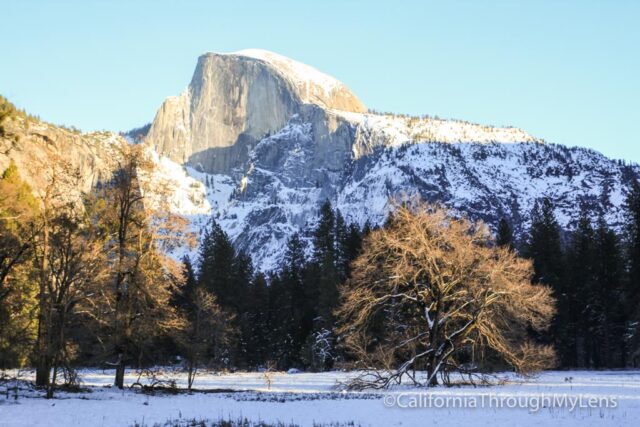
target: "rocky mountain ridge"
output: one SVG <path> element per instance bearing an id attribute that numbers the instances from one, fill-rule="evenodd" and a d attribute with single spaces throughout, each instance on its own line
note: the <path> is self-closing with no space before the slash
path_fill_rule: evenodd
<path id="1" fill-rule="evenodd" d="M 23 178 L 40 198 L 50 185 L 55 185 L 57 192 L 63 196 L 62 202 L 80 203 L 83 194 L 91 192 L 99 182 L 108 180 L 111 176 L 128 145 L 125 139 L 113 132 L 100 132 L 82 133 L 77 130 L 54 125 L 25 114 L 17 114 L 3 121 L 4 133 L 0 138 L 0 170 L 5 170 L 12 161 L 16 164 Z"/>
<path id="2" fill-rule="evenodd" d="M 502 216 L 511 222 L 519 238 L 528 225 L 529 214 L 535 202 L 547 196 L 553 201 L 560 224 L 569 230 L 575 224 L 581 206 L 588 206 L 593 216 L 603 215 L 614 228 L 623 224 L 622 205 L 630 184 L 640 173 L 638 166 L 612 160 L 594 151 L 549 144 L 517 128 L 488 126 L 431 117 L 413 117 L 369 112 L 344 84 L 310 67 L 266 51 L 251 50 L 228 54 L 206 54 L 200 57 L 188 88 L 180 95 L 165 100 L 150 127 L 123 137 L 110 133 L 81 135 L 39 123 L 30 130 L 21 130 L 26 140 L 0 157 L 0 167 L 12 159 L 28 170 L 31 157 L 55 163 L 57 158 L 68 158 L 83 177 L 82 191 L 87 191 L 110 171 L 126 143 L 142 143 L 157 166 L 152 174 L 144 177 L 148 198 L 154 200 L 153 185 L 170 189 L 169 209 L 190 219 L 193 230 L 200 233 L 212 215 L 225 228 L 238 248 L 250 252 L 258 270 L 277 269 L 290 234 L 307 230 L 314 224 L 318 207 L 327 199 L 351 222 L 379 224 L 384 221 L 394 199 L 416 196 L 449 206 L 456 211 L 487 222 L 494 227 Z M 34 169 L 28 177 L 37 189 L 40 171 Z"/>

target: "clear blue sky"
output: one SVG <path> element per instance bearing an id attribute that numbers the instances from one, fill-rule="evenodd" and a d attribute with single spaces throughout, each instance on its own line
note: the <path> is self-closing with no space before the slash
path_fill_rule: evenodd
<path id="1" fill-rule="evenodd" d="M 245 1 L 70 1 L 0 0 L 0 39 L 4 42 L 0 59 L 0 92 L 20 106 L 50 122 L 77 126 L 83 129 L 125 130 L 150 122 L 164 97 L 180 93 L 189 82 L 198 56 L 207 51 L 227 52 L 247 48 L 266 48 L 304 62 L 344 81 L 368 107 L 386 111 L 435 115 L 497 125 L 515 125 L 551 142 L 591 147 L 611 156 L 640 162 L 640 1 L 626 0 L 524 1 L 494 0 L 440 1 Z"/>

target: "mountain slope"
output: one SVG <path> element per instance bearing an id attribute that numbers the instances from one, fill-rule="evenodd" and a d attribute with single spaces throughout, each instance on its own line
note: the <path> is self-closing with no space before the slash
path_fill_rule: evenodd
<path id="1" fill-rule="evenodd" d="M 548 196 L 553 201 L 561 225 L 569 230 L 576 222 L 582 205 L 589 208 L 593 216 L 602 215 L 616 229 L 623 225 L 622 205 L 632 181 L 640 175 L 640 167 L 612 160 L 592 150 L 549 144 L 517 128 L 486 126 L 455 120 L 367 113 L 364 106 L 342 83 L 312 68 L 270 52 L 253 50 L 225 54 L 206 54 L 200 57 L 189 87 L 179 96 L 166 99 L 150 127 L 125 135 L 135 143 L 141 143 L 158 166 L 154 172 L 141 177 L 150 203 L 160 202 L 154 188 L 170 189 L 169 208 L 189 218 L 193 230 L 200 233 L 212 216 L 218 220 L 239 248 L 250 252 L 258 269 L 265 271 L 279 267 L 289 235 L 313 227 L 319 206 L 328 198 L 350 222 L 381 224 L 387 216 L 391 200 L 419 195 L 425 200 L 444 203 L 453 209 L 495 226 L 501 217 L 509 218 L 519 239 L 528 225 L 529 214 L 536 201 Z M 41 191 L 49 180 L 50 170 L 65 169 L 63 185 L 70 197 L 78 199 L 98 182 L 108 178 L 128 144 L 124 138 L 112 133 L 82 134 L 17 115 L 6 124 L 12 138 L 1 137 L 0 167 L 5 168 L 13 159 L 36 191 Z"/>
<path id="2" fill-rule="evenodd" d="M 0 135 L 0 172 L 6 169 L 12 160 L 16 164 L 23 179 L 33 188 L 36 195 L 43 196 L 48 186 L 55 185 L 55 189 L 63 198 L 62 202 L 80 203 L 84 194 L 92 191 L 96 184 L 109 179 L 127 145 L 126 140 L 113 132 L 102 132 L 82 133 L 76 130 L 53 125 L 21 112 L 17 111 L 2 123 L 5 130 L 4 135 Z"/>
<path id="3" fill-rule="evenodd" d="M 198 231 L 212 214 L 233 239 L 237 247 L 249 251 L 260 270 L 277 269 L 288 237 L 294 232 L 307 230 L 313 225 L 318 207 L 328 198 L 350 222 L 380 224 L 387 217 L 391 200 L 418 195 L 426 200 L 443 203 L 459 212 L 495 225 L 502 216 L 511 221 L 519 238 L 527 226 L 529 214 L 536 201 L 548 196 L 553 201 L 562 227 L 572 228 L 582 205 L 589 207 L 594 216 L 602 214 L 614 228 L 622 225 L 622 203 L 632 180 L 638 177 L 639 168 L 608 159 L 595 151 L 549 144 L 517 128 L 479 125 L 461 121 L 366 113 L 363 105 L 342 83 L 312 68 L 271 52 L 253 49 L 229 54 L 208 54 L 201 56 L 189 87 L 180 97 L 168 99 L 158 112 L 145 143 L 160 154 L 186 166 L 179 179 L 186 183 L 175 188 L 193 188 L 203 204 L 198 212 L 184 210 Z M 207 185 L 198 188 L 193 179 Z M 185 196 L 176 192 L 177 201 Z"/>
<path id="4" fill-rule="evenodd" d="M 554 203 L 560 224 L 567 229 L 574 226 L 583 203 L 590 208 L 594 216 L 603 214 L 608 223 L 619 229 L 623 221 L 622 206 L 626 192 L 639 171 L 637 166 L 627 166 L 590 150 L 536 142 L 508 143 L 480 142 L 406 142 L 401 144 L 377 145 L 367 154 L 357 155 L 353 152 L 347 154 L 338 167 L 329 163 L 318 162 L 319 138 L 313 124 L 295 116 L 280 132 L 262 140 L 251 151 L 242 176 L 201 173 L 187 167 L 189 178 L 206 182 L 208 207 L 203 213 L 190 216 L 196 230 L 204 226 L 211 212 L 239 247 L 251 253 L 258 268 L 265 270 L 277 268 L 284 254 L 286 240 L 294 232 L 305 232 L 313 225 L 319 205 L 329 198 L 349 222 L 380 224 L 385 220 L 393 200 L 418 195 L 426 200 L 443 203 L 459 212 L 495 225 L 504 216 L 514 224 L 516 236 L 520 237 L 529 223 L 529 214 L 536 201 L 548 196 Z M 349 129 L 349 135 L 358 135 L 362 131 L 355 125 Z"/>

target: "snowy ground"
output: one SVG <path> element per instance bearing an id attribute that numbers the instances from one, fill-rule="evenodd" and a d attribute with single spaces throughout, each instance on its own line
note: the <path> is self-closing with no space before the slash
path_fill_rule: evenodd
<path id="1" fill-rule="evenodd" d="M 521 380 L 508 376 L 506 384 L 475 388 L 470 386 L 422 390 L 411 388 L 398 388 L 386 393 L 349 393 L 337 391 L 336 384 L 347 379 L 348 374 L 336 372 L 317 374 L 299 373 L 295 374 L 275 373 L 271 375 L 271 386 L 263 373 L 201 374 L 194 386 L 201 389 L 225 389 L 223 392 L 151 396 L 130 390 L 121 391 L 110 387 L 114 372 L 86 370 L 81 373 L 83 384 L 91 391 L 84 393 L 59 393 L 55 400 L 46 400 L 34 392 L 25 392 L 16 400 L 3 392 L 0 398 L 0 426 L 128 426 L 138 423 L 150 426 L 173 419 L 205 419 L 210 420 L 247 418 L 254 421 L 283 422 L 307 426 L 317 423 L 370 426 L 486 426 L 506 425 L 519 426 L 638 426 L 640 422 L 640 371 L 560 372 L 547 372 L 534 379 Z M 184 384 L 184 374 L 168 373 L 163 378 L 176 378 L 179 385 Z M 138 377 L 131 372 L 126 379 L 130 385 Z M 416 404 L 421 408 L 407 408 Z M 25 373 L 28 379 L 33 373 Z"/>

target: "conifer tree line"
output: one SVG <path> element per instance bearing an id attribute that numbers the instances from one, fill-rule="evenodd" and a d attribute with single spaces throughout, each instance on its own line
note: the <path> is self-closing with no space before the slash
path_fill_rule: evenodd
<path id="1" fill-rule="evenodd" d="M 219 367 L 248 369 L 265 368 L 284 370 L 291 368 L 318 370 L 330 369 L 343 358 L 335 335 L 336 321 L 334 314 L 339 302 L 339 287 L 348 277 L 351 263 L 359 253 L 363 236 L 370 229 L 367 224 L 362 230 L 355 224 L 347 224 L 339 211 L 335 211 L 327 200 L 320 209 L 318 222 L 304 237 L 297 233 L 288 240 L 283 264 L 280 270 L 266 274 L 254 273 L 250 256 L 242 251 L 236 252 L 229 238 L 213 219 L 203 236 L 195 270 L 189 257 L 183 260 L 187 294 L 205 293 L 215 299 L 221 310 L 227 313 L 225 323 L 233 338 L 230 345 L 220 348 L 211 347 L 200 362 L 213 363 Z M 308 253 L 303 239 L 310 239 L 312 250 Z"/>
<path id="2" fill-rule="evenodd" d="M 372 227 L 349 224 L 327 200 L 320 208 L 317 223 L 288 240 L 285 257 L 278 271 L 263 273 L 254 270 L 250 254 L 237 250 L 221 226 L 212 219 L 201 239 L 197 258 L 185 257 L 180 264 L 165 254 L 171 249 L 195 244 L 184 219 L 168 214 L 167 206 L 147 204 L 140 187 L 138 174 L 153 167 L 136 147 L 127 152 L 114 175 L 79 204 L 60 193 L 60 181 L 74 175 L 65 168 L 64 158 L 46 168 L 48 185 L 36 194 L 21 178 L 19 169 L 12 163 L 0 178 L 0 368 L 35 366 L 37 384 L 53 395 L 57 383 L 75 384 L 77 366 L 101 366 L 115 369 L 114 384 L 123 388 L 125 368 L 182 362 L 192 386 L 199 369 L 301 369 L 319 371 L 345 366 L 352 360 L 338 331 L 346 330 L 338 316 L 342 285 L 349 282 L 353 266 Z M 531 214 L 531 226 L 522 242 L 516 243 L 508 219 L 501 220 L 497 227 L 495 244 L 516 251 L 533 262 L 534 282 L 550 286 L 558 307 L 549 333 L 539 333 L 535 340 L 555 347 L 560 368 L 612 368 L 639 366 L 640 354 L 640 185 L 635 183 L 625 202 L 625 223 L 618 234 L 599 216 L 583 207 L 578 224 L 569 232 L 561 230 L 549 199 L 538 201 Z"/>
<path id="3" fill-rule="evenodd" d="M 355 225 L 347 225 L 338 211 L 334 211 L 328 201 L 321 207 L 317 225 L 307 233 L 311 239 L 311 251 L 306 253 L 300 235 L 294 234 L 289 241 L 282 270 L 267 275 L 257 274 L 251 277 L 250 257 L 241 252 L 234 257 L 231 242 L 215 222 L 204 237 L 199 262 L 200 280 L 190 279 L 217 295 L 222 305 L 234 313 L 240 333 L 240 346 L 235 350 L 244 356 L 242 367 L 271 366 L 281 369 L 296 368 L 319 370 L 329 369 L 348 359 L 335 332 L 340 325 L 334 314 L 339 305 L 339 286 L 349 278 L 351 262 L 357 258 L 364 238 L 372 229 L 368 224 L 361 230 Z M 536 339 L 555 348 L 560 368 L 620 368 L 640 365 L 640 185 L 635 183 L 625 202 L 625 222 L 619 234 L 604 221 L 602 213 L 591 212 L 583 206 L 576 226 L 568 231 L 562 230 L 554 214 L 554 208 L 550 200 L 545 198 L 536 203 L 531 213 L 531 225 L 519 243 L 515 243 L 512 229 L 507 219 L 502 218 L 496 229 L 496 245 L 510 247 L 520 255 L 533 261 L 534 273 L 532 281 L 550 286 L 558 305 L 550 330 Z M 187 259 L 187 271 L 192 271 Z M 215 248 L 221 252 L 214 255 Z"/>
<path id="4" fill-rule="evenodd" d="M 497 239 L 498 244 L 511 246 L 521 254 L 533 261 L 534 271 L 533 281 L 549 285 L 557 302 L 557 313 L 548 334 L 540 339 L 554 346 L 557 353 L 559 368 L 586 368 L 590 369 L 636 367 L 640 364 L 640 187 L 635 180 L 625 202 L 625 222 L 619 234 L 606 223 L 601 212 L 590 211 L 585 205 L 580 208 L 580 216 L 573 230 L 563 231 L 557 221 L 551 201 L 546 198 L 536 203 L 531 214 L 531 225 L 525 238 L 519 245 L 514 244 L 511 228 L 506 220 L 502 220 L 498 228 Z"/>

